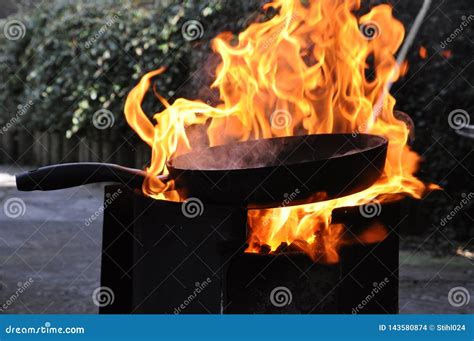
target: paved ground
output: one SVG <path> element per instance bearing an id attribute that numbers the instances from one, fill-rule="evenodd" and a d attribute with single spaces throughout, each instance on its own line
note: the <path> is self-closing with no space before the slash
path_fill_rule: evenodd
<path id="1" fill-rule="evenodd" d="M 19 282 L 23 283 L 32 278 L 33 283 L 4 311 L 10 313 L 96 313 L 97 309 L 92 300 L 92 291 L 99 286 L 101 239 L 101 218 L 87 227 L 84 221 L 102 205 L 102 186 L 92 185 L 78 188 L 51 192 L 35 192 L 27 193 L 17 192 L 14 187 L 0 187 L 0 281 L 0 302 L 7 302 L 11 295 L 15 294 Z M 24 203 L 24 215 L 17 218 L 6 217 L 7 199 L 20 198 Z M 7 186 L 9 180 L 4 173 L 13 173 L 18 170 L 4 168 L 0 169 L 0 182 Z"/>
<path id="2" fill-rule="evenodd" d="M 102 206 L 103 187 L 95 185 L 53 192 L 41 192 L 21 193 L 16 191 L 11 175 L 19 170 L 0 166 L 0 302 L 3 306 L 4 313 L 96 313 L 97 309 L 92 300 L 92 292 L 99 286 L 101 238 L 101 218 L 87 227 L 84 221 Z M 455 308 L 448 300 L 448 292 L 455 287 L 463 287 L 468 293 L 468 297 L 474 295 L 474 265 L 472 260 L 454 255 L 441 258 L 431 258 L 423 248 L 400 252 L 400 313 L 474 313 L 474 296 L 468 304 Z M 24 203 L 23 208 L 20 200 L 19 212 L 25 214 L 13 219 L 17 212 L 12 204 L 14 198 L 20 198 Z M 11 303 L 11 297 L 29 281 L 28 287 Z M 9 201 L 10 212 L 4 212 Z"/>
<path id="3" fill-rule="evenodd" d="M 434 258 L 424 251 L 415 252 L 402 250 L 400 253 L 400 289 L 399 293 L 400 297 L 399 301 L 400 313 L 447 314 L 474 313 L 474 260 L 470 260 L 466 258 L 454 255 L 445 257 Z M 449 302 L 448 297 L 451 290 L 452 303 L 460 307 L 454 306 Z M 466 301 L 468 304 L 461 304 Z"/>

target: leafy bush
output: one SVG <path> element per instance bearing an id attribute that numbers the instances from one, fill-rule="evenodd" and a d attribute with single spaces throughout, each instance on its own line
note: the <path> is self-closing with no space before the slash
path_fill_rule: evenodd
<path id="1" fill-rule="evenodd" d="M 207 53 L 210 39 L 221 30 L 240 30 L 246 23 L 245 18 L 259 7 L 259 1 L 238 5 L 214 0 L 209 2 L 195 1 L 172 1 L 167 7 L 143 6 L 128 7 L 120 2 L 100 2 L 92 4 L 53 2 L 47 12 L 42 9 L 35 9 L 24 12 L 18 18 L 26 27 L 25 37 L 20 40 L 10 41 L 3 39 L 0 43 L 2 47 L 0 73 L 3 77 L 0 101 L 5 106 L 3 121 L 7 121 L 18 108 L 31 100 L 34 107 L 21 117 L 21 123 L 28 128 L 40 130 L 53 129 L 67 132 L 69 136 L 81 132 L 91 126 L 93 114 L 100 109 L 110 110 L 115 115 L 116 126 L 124 128 L 123 106 L 127 93 L 143 74 L 162 66 L 167 66 L 167 72 L 157 80 L 157 89 L 167 97 L 186 94 L 189 87 L 185 87 L 193 69 L 200 69 Z M 192 41 L 186 40 L 180 30 L 186 20 L 199 20 L 204 29 L 202 38 Z M 145 110 L 153 114 L 157 101 L 148 101 Z"/>
<path id="2" fill-rule="evenodd" d="M 20 48 L 16 41 L 8 43 L 14 57 L 7 65 L 10 76 L 19 70 L 2 96 L 2 101 L 21 103 L 33 98 L 34 108 L 29 116 L 24 118 L 24 124 L 28 127 L 39 129 L 46 129 L 50 127 L 75 133 L 91 125 L 91 115 L 96 111 L 103 108 L 112 111 L 117 116 L 122 114 L 122 101 L 129 89 L 145 71 L 155 68 L 158 64 L 167 65 L 174 76 L 180 76 L 176 66 L 181 54 L 179 48 L 173 55 L 168 54 L 170 49 L 176 48 L 176 43 L 169 37 L 177 32 L 176 23 L 182 15 L 181 5 L 167 9 L 168 15 L 159 15 L 141 8 L 127 10 L 119 6 L 103 8 L 78 4 L 70 4 L 56 3 L 47 14 L 40 10 L 36 10 L 26 17 L 28 35 Z M 169 83 L 174 78 L 169 76 Z"/>

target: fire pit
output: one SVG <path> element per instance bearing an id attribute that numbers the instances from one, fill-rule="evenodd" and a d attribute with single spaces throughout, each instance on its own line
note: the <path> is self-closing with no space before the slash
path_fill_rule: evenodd
<path id="1" fill-rule="evenodd" d="M 152 150 L 152 156 L 142 188 L 144 194 L 154 199 L 183 200 L 192 197 L 199 180 L 189 182 L 185 195 L 180 195 L 179 180 L 172 187 L 159 176 L 169 174 L 175 179 L 173 160 L 182 157 L 195 166 L 195 174 L 201 174 L 203 169 L 209 170 L 209 164 L 223 163 L 230 167 L 238 161 L 231 155 L 208 157 L 212 148 L 249 143 L 245 153 L 264 161 L 263 166 L 277 163 L 279 152 L 267 145 L 262 149 L 254 141 L 293 137 L 304 141 L 305 137 L 343 134 L 351 150 L 339 149 L 341 143 L 329 142 L 318 146 L 325 150 L 332 150 L 330 158 L 324 158 L 321 164 L 302 175 L 283 163 L 284 175 L 264 186 L 260 186 L 273 172 L 267 173 L 256 185 L 245 176 L 229 182 L 211 177 L 206 193 L 193 196 L 203 202 L 215 204 L 230 203 L 240 190 L 249 186 L 260 196 L 274 197 L 270 205 L 253 206 L 247 217 L 249 229 L 247 253 L 276 254 L 284 246 L 308 254 L 314 261 L 337 262 L 340 233 L 344 227 L 333 222 L 333 212 L 341 208 L 382 205 L 397 195 L 407 195 L 419 199 L 428 188 L 414 176 L 421 158 L 409 148 L 410 125 L 394 112 L 395 99 L 389 94 L 390 86 L 400 74 L 400 64 L 394 56 L 404 38 L 404 26 L 392 16 L 392 8 L 387 5 L 376 6 L 364 15 L 354 15 L 360 10 L 358 1 L 314 0 L 306 4 L 291 0 L 278 0 L 266 5 L 276 9 L 276 14 L 268 21 L 251 25 L 237 37 L 226 32 L 214 38 L 213 49 L 221 59 L 210 90 L 219 93 L 219 103 L 181 98 L 169 103 L 152 88 L 152 80 L 166 71 L 162 68 L 148 73 L 130 93 L 125 104 L 125 115 L 129 124 Z M 326 161 L 358 155 L 363 149 L 357 141 L 365 134 L 377 135 L 388 141 L 387 152 L 361 158 L 356 162 L 339 163 L 336 167 L 325 168 Z M 151 92 L 158 97 L 164 109 L 154 115 L 151 121 L 140 105 Z M 230 189 L 222 199 L 211 201 L 219 196 L 213 191 L 221 186 Z M 369 185 L 368 169 L 381 175 Z M 290 158 L 298 153 L 298 147 L 294 145 L 284 155 Z M 325 187 L 317 191 L 312 180 Z M 376 172 L 383 157 L 383 172 Z M 303 154 L 309 157 L 315 151 L 308 150 Z"/>
<path id="2" fill-rule="evenodd" d="M 101 313 L 343 313 L 396 313 L 398 309 L 398 233 L 401 211 L 407 200 L 383 204 L 377 215 L 366 216 L 362 207 L 341 208 L 334 212 L 334 223 L 346 226 L 342 239 L 347 241 L 339 250 L 339 259 L 337 263 L 315 262 L 305 252 L 288 250 L 273 254 L 246 253 L 247 210 L 239 207 L 211 205 L 199 206 L 189 212 L 191 204 L 150 199 L 123 186 L 107 186 L 106 197 L 110 197 L 119 191 L 121 195 L 106 207 L 104 219 L 102 268 L 102 287 L 111 289 L 115 295 L 114 303 L 101 308 Z"/>
<path id="3" fill-rule="evenodd" d="M 420 157 L 409 148 L 410 127 L 401 116 L 394 113 L 395 100 L 389 93 L 390 85 L 402 72 L 394 55 L 403 41 L 404 29 L 388 5 L 379 5 L 360 16 L 359 1 L 345 0 L 296 1 L 276 0 L 264 6 L 277 9 L 271 19 L 251 25 L 238 36 L 224 32 L 213 40 L 212 47 L 221 59 L 210 90 L 219 93 L 218 103 L 180 98 L 169 104 L 152 86 L 152 80 L 166 70 L 162 68 L 146 74 L 128 96 L 125 105 L 126 121 L 151 149 L 150 165 L 144 170 L 132 170 L 115 165 L 93 164 L 75 164 L 51 166 L 17 176 L 18 188 L 24 190 L 49 190 L 102 181 L 120 182 L 122 187 L 108 187 L 105 213 L 102 267 L 102 284 L 117 294 L 113 304 L 102 308 L 102 313 L 397 313 L 398 240 L 396 230 L 400 220 L 400 206 L 407 197 L 418 199 L 430 188 L 415 177 Z M 141 106 L 146 96 L 156 95 L 164 108 L 150 119 Z"/>

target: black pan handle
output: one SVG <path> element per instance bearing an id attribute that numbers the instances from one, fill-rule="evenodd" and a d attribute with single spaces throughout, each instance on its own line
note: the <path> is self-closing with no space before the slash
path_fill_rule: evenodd
<path id="1" fill-rule="evenodd" d="M 101 163 L 71 163 L 69 164 L 60 164 L 43 167 L 16 175 L 16 183 L 19 191 L 31 191 L 38 190 L 45 191 L 68 188 L 92 183 L 105 182 L 119 182 L 134 188 L 141 188 L 143 182 L 147 175 L 146 171 L 121 166 L 113 164 Z M 168 178 L 165 176 L 160 179 L 165 182 Z"/>

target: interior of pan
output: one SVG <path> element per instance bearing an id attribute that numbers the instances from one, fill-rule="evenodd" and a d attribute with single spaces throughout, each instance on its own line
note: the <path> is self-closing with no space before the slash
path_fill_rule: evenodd
<path id="1" fill-rule="evenodd" d="M 177 157 L 170 161 L 170 166 L 176 169 L 188 170 L 227 170 L 254 169 L 277 166 L 283 163 L 289 165 L 330 159 L 356 153 L 361 153 L 387 144 L 387 140 L 380 136 L 365 134 L 314 134 L 309 135 L 262 139 L 222 145 L 191 152 Z"/>

